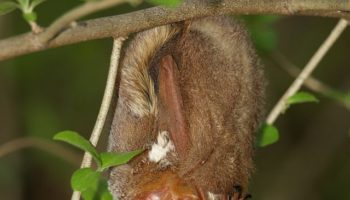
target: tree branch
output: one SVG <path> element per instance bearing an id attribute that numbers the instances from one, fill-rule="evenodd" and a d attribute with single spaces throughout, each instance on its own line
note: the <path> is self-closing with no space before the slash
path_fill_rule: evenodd
<path id="1" fill-rule="evenodd" d="M 304 85 L 309 89 L 315 92 L 317 92 L 324 96 L 337 101 L 337 102 L 348 110 L 350 111 L 350 105 L 349 101 L 345 101 L 345 100 L 338 97 L 335 93 L 343 93 L 345 94 L 347 92 L 341 92 L 337 90 L 332 88 L 326 84 L 317 79 L 312 76 L 309 76 L 305 81 Z M 273 59 L 279 67 L 285 71 L 291 76 L 295 78 L 297 78 L 301 71 L 301 70 L 288 60 L 285 56 L 278 52 L 274 52 L 271 56 L 271 59 Z"/>
<path id="2" fill-rule="evenodd" d="M 311 74 L 321 60 L 338 38 L 345 29 L 347 27 L 348 23 L 345 19 L 341 19 L 324 42 L 319 48 L 304 68 L 285 93 L 274 107 L 268 116 L 266 122 L 269 124 L 273 124 L 278 117 L 285 108 L 287 99 L 296 93 L 301 87 L 305 81 Z"/>
<path id="3" fill-rule="evenodd" d="M 78 161 L 80 156 L 72 151 L 67 149 L 62 146 L 52 142 L 43 139 L 31 137 L 26 137 L 22 138 L 19 138 L 0 145 L 0 158 L 7 155 L 20 150 L 24 148 L 33 147 L 37 148 L 43 151 L 50 153 L 59 157 L 74 165 L 79 165 Z"/>
<path id="4" fill-rule="evenodd" d="M 44 45 L 58 33 L 68 26 L 70 23 L 83 17 L 95 12 L 118 5 L 128 2 L 137 1 L 135 0 L 103 0 L 101 1 L 88 1 L 82 5 L 69 11 L 59 18 L 54 22 L 43 32 L 38 36 L 39 42 L 38 40 L 39 43 Z"/>
<path id="5" fill-rule="evenodd" d="M 161 25 L 190 19 L 196 17 L 201 17 L 214 15 L 233 14 L 237 15 L 256 14 L 295 15 L 334 17 L 350 19 L 350 4 L 348 0 L 315 0 L 311 1 L 307 0 L 237 0 L 234 1 L 230 0 L 213 1 L 216 3 L 205 3 L 202 1 L 197 0 L 195 1 L 186 1 L 178 7 L 173 9 L 158 7 L 151 8 L 121 15 L 90 20 L 79 23 L 77 26 L 68 28 L 64 30 L 57 30 L 63 27 L 57 25 L 57 29 L 52 28 L 52 33 L 44 32 L 40 34 L 27 33 L 22 35 L 0 40 L 0 61 L 18 56 L 51 48 L 90 40 L 111 37 L 126 36 L 131 33 Z M 56 31 L 62 31 L 43 46 L 43 42 L 57 33 Z M 51 27 L 54 27 L 55 22 Z M 47 31 L 51 30 L 48 27 Z"/>

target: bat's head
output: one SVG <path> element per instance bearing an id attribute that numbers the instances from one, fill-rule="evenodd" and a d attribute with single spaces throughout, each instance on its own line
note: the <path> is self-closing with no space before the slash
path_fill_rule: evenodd
<path id="1" fill-rule="evenodd" d="M 142 200 L 155 200 L 159 199 L 166 200 L 197 200 L 201 199 L 198 192 L 196 188 L 187 183 L 176 174 L 170 171 L 163 171 L 152 177 L 155 179 L 151 182 L 143 185 L 138 194 L 135 195 L 135 199 Z"/>

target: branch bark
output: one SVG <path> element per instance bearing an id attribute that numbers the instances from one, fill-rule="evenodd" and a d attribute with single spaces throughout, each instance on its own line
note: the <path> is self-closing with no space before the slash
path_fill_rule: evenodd
<path id="1" fill-rule="evenodd" d="M 54 38 L 48 42 L 43 44 L 47 40 L 45 31 L 41 34 L 28 33 L 1 40 L 0 41 L 0 61 L 18 56 L 51 48 L 96 39 L 111 37 L 127 36 L 128 34 L 161 25 L 186 20 L 197 17 L 201 17 L 214 15 L 233 14 L 237 15 L 258 14 L 289 15 L 295 15 L 318 16 L 343 18 L 350 19 L 350 2 L 347 0 L 315 0 L 311 1 L 305 0 L 240 0 L 233 1 L 229 0 L 213 1 L 213 3 L 205 3 L 199 0 L 193 1 L 186 1 L 176 8 L 172 9 L 160 7 L 155 7 L 121 15 L 90 20 L 79 23 L 75 26 L 63 30 Z"/>
<path id="2" fill-rule="evenodd" d="M 82 5 L 69 11 L 59 18 L 54 22 L 42 33 L 37 37 L 40 39 L 39 43 L 42 44 L 46 44 L 50 39 L 54 38 L 55 35 L 65 28 L 72 22 L 90 14 L 108 8 L 128 2 L 132 2 L 132 0 L 103 0 L 101 1 L 88 1 Z"/>

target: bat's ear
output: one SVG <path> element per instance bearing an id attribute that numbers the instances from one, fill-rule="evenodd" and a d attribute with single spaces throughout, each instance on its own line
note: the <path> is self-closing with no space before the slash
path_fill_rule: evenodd
<path id="1" fill-rule="evenodd" d="M 181 157 L 186 155 L 191 144 L 190 138 L 188 134 L 187 123 L 184 113 L 183 101 L 180 89 L 179 76 L 179 71 L 177 65 L 175 61 L 171 55 L 166 55 L 160 59 L 159 72 L 159 93 L 160 101 L 162 105 L 162 109 L 164 109 L 167 126 L 169 130 L 171 138 L 175 146 L 176 151 Z"/>

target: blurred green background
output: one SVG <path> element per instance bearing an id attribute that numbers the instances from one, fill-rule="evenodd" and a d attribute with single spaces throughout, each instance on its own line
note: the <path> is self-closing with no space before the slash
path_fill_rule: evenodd
<path id="1" fill-rule="evenodd" d="M 112 39 L 103 39 L 57 48 L 0 62 L 0 146 L 13 140 L 12 146 L 19 148 L 22 144 L 28 147 L 0 157 L 0 199 L 9 200 L 44 200 L 48 199 L 55 200 L 70 199 L 71 192 L 69 184 L 70 175 L 79 165 L 82 153 L 72 147 L 50 140 L 56 132 L 69 129 L 77 131 L 88 138 L 98 111 L 104 89 L 112 44 Z M 292 107 L 275 122 L 281 134 L 278 143 L 256 150 L 256 171 L 252 178 L 250 190 L 255 200 L 319 200 L 350 199 L 349 183 L 350 179 L 350 109 L 345 107 L 337 101 L 327 98 L 320 94 L 314 93 L 321 101 L 316 104 L 303 104 Z M 304 66 L 338 21 L 327 18 L 305 17 L 243 16 L 246 22 L 264 64 L 268 81 L 267 96 L 267 113 L 294 79 L 279 67 L 274 56 L 280 54 L 300 68 Z M 320 64 L 313 75 L 335 89 L 346 92 L 350 90 L 350 29 L 348 28 Z M 46 26 L 63 13 L 82 2 L 66 0 L 49 1 L 38 7 L 39 24 Z M 26 32 L 30 29 L 17 11 L 8 15 L 0 17 L 0 39 Z M 114 15 L 149 6 L 145 4 L 137 8 L 125 6 L 110 9 L 88 17 L 90 18 Z M 106 146 L 106 132 L 100 143 L 99 148 L 104 150 Z M 32 140 L 17 140 L 28 137 L 40 138 Z M 308 91 L 307 87 L 302 90 Z"/>

